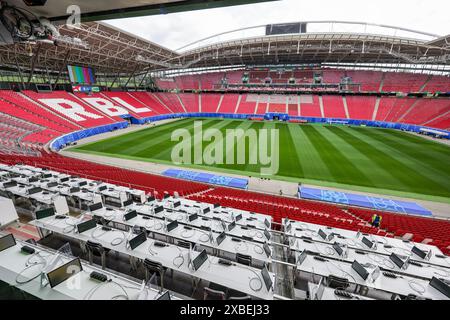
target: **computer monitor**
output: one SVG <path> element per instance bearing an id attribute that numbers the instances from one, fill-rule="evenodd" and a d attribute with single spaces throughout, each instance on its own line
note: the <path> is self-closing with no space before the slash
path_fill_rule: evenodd
<path id="1" fill-rule="evenodd" d="M 271 236 L 270 232 L 266 229 L 265 229 L 263 233 L 264 233 L 264 237 L 265 236 L 267 240 L 270 240 Z"/>
<path id="2" fill-rule="evenodd" d="M 267 228 L 270 228 L 271 226 L 271 225 L 268 219 L 266 218 L 265 217 L 264 223 Z"/>
<path id="3" fill-rule="evenodd" d="M 262 277 L 267 290 L 268 291 L 270 291 L 272 287 L 273 283 L 272 279 L 266 266 L 265 265 L 261 272 Z"/>
<path id="4" fill-rule="evenodd" d="M 69 181 L 71 179 L 68 177 L 64 177 L 66 178 L 61 178 L 59 181 L 62 183 Z"/>
<path id="5" fill-rule="evenodd" d="M 103 191 L 107 189 L 107 186 L 100 186 L 98 189 L 99 192 Z"/>
<path id="6" fill-rule="evenodd" d="M 204 263 L 208 258 L 208 256 L 206 250 L 203 250 L 192 262 L 194 270 L 197 271 Z"/>
<path id="7" fill-rule="evenodd" d="M 369 273 L 359 262 L 355 260 L 352 264 L 351 266 L 353 270 L 357 272 L 360 277 L 364 280 L 367 280 Z"/>
<path id="8" fill-rule="evenodd" d="M 127 221 L 128 221 L 136 217 L 137 217 L 137 211 L 135 210 L 133 210 L 129 212 L 124 215 L 124 220 Z"/>
<path id="9" fill-rule="evenodd" d="M 79 187 L 86 186 L 87 185 L 87 181 L 81 181 L 83 182 L 79 182 L 78 185 Z"/>
<path id="10" fill-rule="evenodd" d="M 323 280 L 323 278 L 321 278 L 319 284 L 317 285 L 317 289 L 315 293 L 313 298 L 316 300 L 322 300 L 323 294 L 325 291 L 325 284 Z"/>
<path id="11" fill-rule="evenodd" d="M 268 258 L 272 257 L 271 256 L 271 250 L 268 244 L 269 243 L 264 243 L 263 247 L 264 251 Z"/>
<path id="12" fill-rule="evenodd" d="M 159 296 L 156 300 L 171 300 L 171 297 L 169 291 L 166 291 L 165 293 Z"/>
<path id="13" fill-rule="evenodd" d="M 288 223 L 286 226 L 285 232 L 289 233 L 292 229 L 292 223 Z"/>
<path id="14" fill-rule="evenodd" d="M 217 203 L 213 205 L 215 210 L 215 208 L 218 208 L 220 207 L 220 204 L 217 204 Z"/>
<path id="15" fill-rule="evenodd" d="M 56 182 L 51 182 L 47 184 L 47 188 L 50 188 L 58 186 L 58 183 Z"/>
<path id="16" fill-rule="evenodd" d="M 29 183 L 36 182 L 39 180 L 38 177 L 30 177 L 28 180 Z"/>
<path id="17" fill-rule="evenodd" d="M 150 202 L 154 201 L 155 199 L 156 198 L 152 196 L 148 198 L 147 201 Z"/>
<path id="18" fill-rule="evenodd" d="M 425 259 L 428 255 L 428 253 L 422 250 L 415 246 L 414 245 L 411 251 L 413 251 L 411 252 L 418 256 L 422 259 Z"/>
<path id="19" fill-rule="evenodd" d="M 96 221 L 95 219 L 93 219 L 77 224 L 77 229 L 78 233 L 82 233 L 86 231 L 90 230 L 96 227 L 97 226 Z"/>
<path id="20" fill-rule="evenodd" d="M 326 240 L 327 238 L 327 234 L 321 229 L 319 229 L 318 234 L 323 240 Z"/>
<path id="21" fill-rule="evenodd" d="M 374 245 L 374 243 L 365 237 L 362 238 L 362 243 L 366 245 L 368 248 L 372 248 Z"/>
<path id="22" fill-rule="evenodd" d="M 51 207 L 52 208 L 48 208 L 37 211 L 35 213 L 36 220 L 43 219 L 54 215 L 55 213 L 55 209 Z"/>
<path id="23" fill-rule="evenodd" d="M 343 250 L 341 246 L 336 242 L 332 245 L 334 249 L 338 254 L 340 256 L 342 256 L 343 252 Z"/>
<path id="24" fill-rule="evenodd" d="M 210 212 L 211 211 L 210 207 L 207 207 L 203 209 L 203 213 L 205 214 Z"/>
<path id="25" fill-rule="evenodd" d="M 47 274 L 47 278 L 49 282 L 51 288 L 53 288 L 59 284 L 65 281 L 76 274 L 82 271 L 82 267 L 81 262 L 79 258 L 75 258 L 75 259 L 48 273 Z"/>
<path id="26" fill-rule="evenodd" d="M 11 181 L 3 183 L 3 187 L 6 188 L 11 188 L 17 186 L 17 182 L 15 181 Z"/>
<path id="27" fill-rule="evenodd" d="M 164 194 L 163 199 L 171 198 L 170 197 L 170 195 L 168 194 Z"/>
<path id="28" fill-rule="evenodd" d="M 297 265 L 301 265 L 305 260 L 307 258 L 307 254 L 306 250 L 303 250 L 302 252 L 297 255 L 296 262 Z"/>
<path id="29" fill-rule="evenodd" d="M 198 214 L 192 214 L 188 216 L 189 221 L 191 222 L 196 220 L 197 218 L 198 220 Z"/>
<path id="30" fill-rule="evenodd" d="M 430 286 L 434 288 L 440 292 L 447 297 L 450 298 L 450 286 L 440 279 L 433 277 L 430 281 Z"/>
<path id="31" fill-rule="evenodd" d="M 52 174 L 44 174 L 42 177 L 45 179 L 51 178 L 52 176 Z"/>
<path id="32" fill-rule="evenodd" d="M 92 212 L 99 210 L 103 208 L 103 204 L 100 202 L 89 206 L 89 211 Z"/>
<path id="33" fill-rule="evenodd" d="M 156 214 L 161 212 L 164 211 L 164 207 L 162 206 L 158 206 L 154 208 L 154 213 Z"/>
<path id="34" fill-rule="evenodd" d="M 226 237 L 226 233 L 224 232 L 222 232 L 216 239 L 217 245 L 219 246 L 223 241 Z"/>
<path id="35" fill-rule="evenodd" d="M 129 240 L 129 244 L 132 251 L 142 244 L 147 240 L 147 237 L 145 232 L 141 232 L 140 234 L 133 238 L 134 239 Z"/>
<path id="36" fill-rule="evenodd" d="M 242 219 L 242 214 L 237 214 L 239 215 L 235 216 L 235 220 L 236 222 Z"/>
<path id="37" fill-rule="evenodd" d="M 167 225 L 167 232 L 171 232 L 173 230 L 178 227 L 178 222 L 179 221 L 175 220 L 173 221 L 168 224 Z"/>
<path id="38" fill-rule="evenodd" d="M 181 202 L 179 201 L 177 201 L 173 203 L 173 207 L 176 208 L 181 206 Z"/>
<path id="39" fill-rule="evenodd" d="M 391 253 L 390 257 L 389 257 L 392 262 L 393 260 L 394 264 L 396 264 L 398 268 L 402 269 L 404 267 L 405 263 L 397 254 L 393 253 Z"/>
<path id="40" fill-rule="evenodd" d="M 31 188 L 27 190 L 27 193 L 30 195 L 42 192 L 42 188 L 38 187 L 33 187 L 35 188 Z"/>
<path id="41" fill-rule="evenodd" d="M 236 226 L 236 224 L 234 220 L 233 222 L 228 225 L 228 231 L 232 231 Z"/>
<path id="42" fill-rule="evenodd" d="M 69 193 L 75 193 L 80 192 L 81 189 L 78 187 L 73 187 L 69 189 Z"/>
<path id="43" fill-rule="evenodd" d="M 14 237 L 13 234 L 9 234 L 0 238 L 0 252 L 1 252 L 7 249 L 16 245 L 16 242 Z"/>
<path id="44" fill-rule="evenodd" d="M 133 204 L 133 200 L 131 199 L 124 201 L 122 205 L 124 207 L 125 207 L 129 206 Z"/>

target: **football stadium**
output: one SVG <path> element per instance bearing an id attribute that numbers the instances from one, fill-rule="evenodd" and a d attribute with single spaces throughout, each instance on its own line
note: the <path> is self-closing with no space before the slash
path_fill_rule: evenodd
<path id="1" fill-rule="evenodd" d="M 224 300 L 232 304 L 274 300 L 450 300 L 450 48 L 449 23 L 436 35 L 413 27 L 341 20 L 277 21 L 259 25 L 249 20 L 225 31 L 213 28 L 203 37 L 177 28 L 182 47 L 147 39 L 135 28 L 119 28 L 116 23 L 187 16 L 219 9 L 223 14 L 281 5 L 292 1 L 209 1 L 113 0 L 109 1 L 8 0 L 0 2 L 0 300 L 177 300 L 180 304 L 195 300 Z M 197 315 L 200 309 L 179 311 L 183 314 Z M 163 30 L 168 38 L 174 30 Z"/>

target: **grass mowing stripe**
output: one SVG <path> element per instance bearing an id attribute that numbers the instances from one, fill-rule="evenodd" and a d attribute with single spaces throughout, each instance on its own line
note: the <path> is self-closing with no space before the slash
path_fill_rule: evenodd
<path id="1" fill-rule="evenodd" d="M 448 163 L 450 163 L 450 149 L 447 145 L 442 144 L 428 148 L 427 145 L 422 143 L 424 141 L 417 141 L 413 142 L 409 139 L 404 139 L 407 134 L 403 133 L 400 135 L 394 135 L 389 132 L 383 132 L 383 130 L 377 130 L 372 132 L 374 136 L 380 137 L 383 141 L 383 142 L 402 153 L 415 159 L 423 159 L 422 164 L 426 166 L 429 166 L 438 171 L 443 172 L 448 171 Z M 426 141 L 428 140 L 422 139 Z"/>
<path id="2" fill-rule="evenodd" d="M 410 189 L 412 178 L 409 173 L 405 175 L 403 170 L 392 170 L 400 165 L 398 161 L 380 150 L 378 152 L 374 151 L 374 147 L 365 140 L 367 139 L 361 139 L 351 134 L 347 128 L 335 127 L 329 129 L 360 152 L 365 154 L 372 162 L 375 168 L 382 168 L 382 172 L 380 174 L 379 179 L 375 184 L 375 186 L 386 188 L 392 188 L 397 189 L 402 184 L 404 190 L 411 191 Z M 374 168 L 369 166 L 371 172 Z M 389 170 L 386 168 L 392 168 Z"/>
<path id="3" fill-rule="evenodd" d="M 298 158 L 302 168 L 304 178 L 318 180 L 327 180 L 331 175 L 330 171 L 311 141 L 308 138 L 304 130 L 305 126 L 296 124 L 289 124 L 289 131 L 293 138 L 294 148 L 296 149 L 297 157 Z"/>
<path id="4" fill-rule="evenodd" d="M 383 137 L 376 134 L 369 136 L 377 141 L 381 144 L 384 144 L 385 148 L 389 149 L 392 154 L 400 157 L 407 167 L 414 169 L 419 173 L 425 178 L 430 180 L 430 179 L 437 183 L 442 187 L 449 189 L 450 185 L 450 172 L 447 167 L 440 169 L 436 169 L 429 165 L 427 165 L 429 160 L 428 158 L 421 158 L 416 155 L 409 155 L 406 150 L 407 148 L 403 147 L 400 145 L 389 145 Z M 353 128 L 354 131 L 367 135 L 369 128 Z M 418 150 L 421 146 L 416 147 Z M 357 130 L 359 129 L 367 129 L 365 130 Z"/>
<path id="5" fill-rule="evenodd" d="M 156 150 L 161 150 L 166 146 L 171 144 L 171 136 L 174 131 L 178 129 L 182 130 L 191 127 L 192 123 L 185 123 L 181 126 L 171 127 L 164 131 L 160 131 L 155 133 L 150 136 L 141 137 L 134 142 L 132 146 L 122 149 L 124 150 L 119 153 L 123 153 L 135 156 L 142 157 L 154 158 L 154 156 L 149 156 L 149 154 L 153 154 L 161 151 Z M 213 120 L 208 120 L 209 122 Z M 150 149 L 155 148 L 152 150 Z"/>
<path id="6" fill-rule="evenodd" d="M 151 145 L 147 148 L 135 154 L 136 156 L 144 158 L 162 159 L 163 160 L 172 161 L 171 156 L 172 148 L 180 142 L 178 141 L 171 141 L 171 136 L 175 130 L 170 130 L 160 137 L 165 139 L 158 139 L 158 144 Z M 192 122 L 182 128 L 188 131 L 191 138 L 191 160 L 194 161 L 193 156 L 194 132 L 194 121 L 190 121 Z M 201 121 L 202 123 L 203 130 L 207 129 L 209 126 L 213 126 L 218 120 L 211 120 Z M 182 140 L 186 143 L 187 141 Z"/>
<path id="7" fill-rule="evenodd" d="M 332 175 L 328 180 L 349 184 L 355 184 L 367 186 L 374 186 L 368 182 L 369 180 L 366 175 L 347 159 L 343 153 L 321 134 L 323 127 L 304 127 L 304 130 L 308 138 L 317 150 L 324 163 L 327 165 Z"/>
<path id="8" fill-rule="evenodd" d="M 120 149 L 116 150 L 115 148 L 119 145 L 125 145 L 128 143 L 133 143 L 141 137 L 151 135 L 159 131 L 164 131 L 172 127 L 181 127 L 187 123 L 188 123 L 190 119 L 182 119 L 166 124 L 133 132 L 128 133 L 121 135 L 116 136 L 99 141 L 86 144 L 75 148 L 76 149 L 91 150 L 96 151 L 100 151 L 100 149 L 107 150 L 112 153 L 119 151 L 121 151 Z"/>
<path id="9" fill-rule="evenodd" d="M 370 146 L 364 145 L 357 139 L 346 139 L 340 134 L 342 129 L 335 126 L 324 126 L 322 131 L 324 136 L 330 141 L 333 141 L 334 146 L 340 150 L 347 158 L 350 161 L 361 171 L 367 176 L 373 186 L 381 186 L 386 187 L 386 183 L 391 183 L 395 186 L 401 182 L 393 177 L 388 170 L 386 170 L 383 164 L 375 162 L 376 159 L 367 155 L 371 150 Z"/>
<path id="10" fill-rule="evenodd" d="M 287 176 L 298 177 L 300 178 L 304 176 L 302 165 L 300 160 L 298 156 L 299 150 L 296 146 L 294 141 L 294 137 L 291 133 L 290 128 L 291 124 L 277 124 L 275 128 L 279 130 L 280 147 L 279 145 L 279 160 L 280 164 L 278 174 L 282 176 Z"/>
<path id="11" fill-rule="evenodd" d="M 397 189 L 404 190 L 408 190 L 412 192 L 427 194 L 433 194 L 443 196 L 450 196 L 448 181 L 432 174 L 423 175 L 422 172 L 426 171 L 421 164 L 414 159 L 410 159 L 401 153 L 385 144 L 381 138 L 372 136 L 368 131 L 355 130 L 355 127 L 347 131 L 354 136 L 359 138 L 369 143 L 374 150 L 378 150 L 379 154 L 380 155 L 374 154 L 374 156 L 380 156 L 386 161 L 385 165 L 389 168 L 393 175 L 397 175 L 397 177 L 402 179 L 404 186 L 398 186 Z M 438 183 L 435 179 L 442 180 L 444 184 Z"/>

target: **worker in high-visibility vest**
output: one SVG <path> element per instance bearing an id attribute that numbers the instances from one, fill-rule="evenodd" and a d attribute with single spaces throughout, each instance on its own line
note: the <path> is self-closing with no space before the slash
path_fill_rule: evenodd
<path id="1" fill-rule="evenodd" d="M 382 218 L 381 215 L 375 214 L 372 217 L 372 226 L 377 227 L 375 228 L 379 228 L 380 227 Z"/>

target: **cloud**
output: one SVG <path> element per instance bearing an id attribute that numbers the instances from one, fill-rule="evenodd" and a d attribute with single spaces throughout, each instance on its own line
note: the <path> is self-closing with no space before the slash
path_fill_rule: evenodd
<path id="1" fill-rule="evenodd" d="M 444 0 L 415 0 L 403 1 L 381 0 L 372 1 L 350 0 L 337 1 L 333 0 L 310 1 L 302 0 L 282 0 L 284 1 L 267 2 L 241 6 L 220 8 L 153 16 L 112 20 L 106 21 L 115 26 L 171 49 L 176 49 L 197 40 L 220 33 L 249 26 L 288 22 L 320 20 L 349 21 L 355 21 L 391 25 L 442 35 L 450 34 L 450 1 Z M 242 32 L 237 35 L 244 37 L 252 34 Z M 220 41 L 227 40 L 224 36 L 215 39 Z"/>

